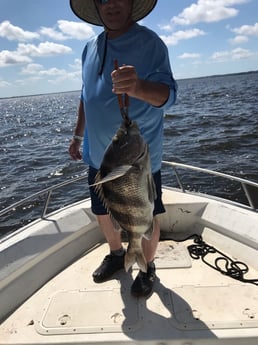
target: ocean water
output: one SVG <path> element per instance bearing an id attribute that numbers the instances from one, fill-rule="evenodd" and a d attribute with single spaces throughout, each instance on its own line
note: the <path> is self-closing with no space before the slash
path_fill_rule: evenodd
<path id="1" fill-rule="evenodd" d="M 249 179 L 258 182 L 258 72 L 182 80 L 178 81 L 179 87 L 177 103 L 165 113 L 164 140 L 164 160 L 174 161 L 197 166 L 222 172 Z M 0 114 L 1 118 L 0 137 L 0 210 L 42 189 L 87 172 L 87 166 L 82 162 L 75 162 L 70 159 L 68 149 L 76 119 L 76 115 L 80 91 L 4 99 L 0 99 Z M 226 196 L 237 201 L 243 201 L 244 197 L 241 188 L 231 181 L 226 183 L 202 176 L 192 176 L 186 171 L 183 175 L 185 183 L 193 189 L 203 192 L 216 191 L 218 196 Z M 15 213 L 10 214 L 0 219 L 0 234 L 11 231 L 26 222 L 38 216 L 38 205 L 44 202 L 40 198 L 26 204 Z M 49 209 L 62 206 L 88 196 L 87 180 L 66 187 L 62 192 L 57 192 Z M 165 166 L 163 170 L 163 183 L 173 186 L 177 183 Z"/>

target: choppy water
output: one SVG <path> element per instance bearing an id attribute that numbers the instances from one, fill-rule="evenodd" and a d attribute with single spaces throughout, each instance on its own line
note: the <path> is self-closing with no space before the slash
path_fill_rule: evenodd
<path id="1" fill-rule="evenodd" d="M 177 104 L 168 111 L 165 117 L 164 144 L 164 160 L 171 160 L 215 170 L 258 181 L 258 173 L 257 169 L 258 153 L 258 71 L 253 73 L 192 79 L 179 81 L 179 90 Z M 87 167 L 81 162 L 73 162 L 68 155 L 68 147 L 75 123 L 79 92 L 64 93 L 4 99 L 0 99 L 0 114 L 1 118 L 0 137 L 0 210 L 9 205 L 44 188 L 76 176 L 86 171 Z M 193 184 L 193 188 L 206 192 L 212 189 L 217 189 L 219 195 L 229 195 L 232 199 L 239 200 L 243 198 L 242 192 L 233 182 L 226 185 L 215 184 L 214 180 L 198 176 L 198 180 L 185 173 L 187 185 Z M 58 207 L 89 195 L 86 180 L 68 188 L 65 188 L 64 192 L 56 195 L 53 207 Z M 0 233 L 9 231 L 19 225 L 19 221 L 14 215 L 0 219 Z M 23 219 L 30 219 L 37 216 L 35 206 L 39 204 L 41 200 L 35 200 L 19 211 L 19 216 L 23 215 Z M 163 183 L 174 185 L 175 181 L 169 177 L 166 167 L 163 172 Z"/>

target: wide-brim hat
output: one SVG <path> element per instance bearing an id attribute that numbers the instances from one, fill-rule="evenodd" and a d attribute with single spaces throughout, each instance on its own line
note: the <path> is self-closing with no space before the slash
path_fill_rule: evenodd
<path id="1" fill-rule="evenodd" d="M 77 16 L 81 19 L 91 24 L 102 26 L 104 26 L 99 16 L 94 0 L 70 0 L 70 5 L 72 10 L 75 14 Z M 158 0 L 133 0 L 132 19 L 135 22 L 140 20 L 147 16 L 151 12 L 155 6 Z"/>

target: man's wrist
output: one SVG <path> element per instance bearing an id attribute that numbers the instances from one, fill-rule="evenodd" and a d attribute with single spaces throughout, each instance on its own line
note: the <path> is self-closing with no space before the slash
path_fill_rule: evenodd
<path id="1" fill-rule="evenodd" d="M 83 141 L 83 137 L 75 134 L 74 136 L 73 134 L 73 139 L 81 142 Z"/>

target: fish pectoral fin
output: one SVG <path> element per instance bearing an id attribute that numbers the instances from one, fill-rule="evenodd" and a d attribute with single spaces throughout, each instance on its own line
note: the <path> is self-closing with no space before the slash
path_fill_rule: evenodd
<path id="1" fill-rule="evenodd" d="M 124 265 L 126 272 L 132 267 L 135 262 L 137 263 L 141 271 L 145 272 L 146 274 L 147 270 L 147 263 L 142 251 L 138 251 L 130 250 L 125 254 Z"/>
<path id="2" fill-rule="evenodd" d="M 122 165 L 117 167 L 104 177 L 102 178 L 98 178 L 98 180 L 93 184 L 89 185 L 90 187 L 99 185 L 116 179 L 125 175 L 132 167 L 132 165 Z"/>

